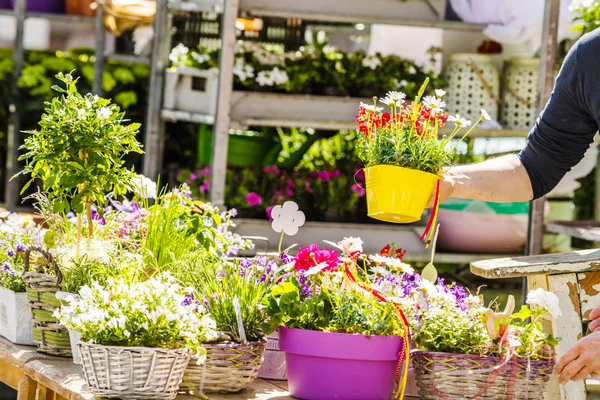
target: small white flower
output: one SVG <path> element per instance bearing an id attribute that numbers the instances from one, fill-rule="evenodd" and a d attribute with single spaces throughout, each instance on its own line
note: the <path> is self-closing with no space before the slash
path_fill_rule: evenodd
<path id="1" fill-rule="evenodd" d="M 391 99 L 395 101 L 399 104 L 402 104 L 404 101 L 406 97 L 406 94 L 401 92 L 395 91 L 389 91 L 387 94 L 387 98 Z"/>
<path id="2" fill-rule="evenodd" d="M 97 117 L 100 120 L 105 120 L 107 119 L 113 114 L 111 110 L 107 107 L 102 107 L 102 108 L 96 111 Z"/>
<path id="3" fill-rule="evenodd" d="M 425 108 L 430 110 L 432 113 L 436 113 L 442 111 L 443 107 L 446 107 L 446 103 L 440 99 L 437 98 L 433 96 L 425 96 L 422 103 Z"/>
<path id="4" fill-rule="evenodd" d="M 328 264 L 324 262 L 310 268 L 304 272 L 304 275 L 308 276 L 315 275 L 322 271 L 322 270 L 328 266 Z"/>
<path id="5" fill-rule="evenodd" d="M 559 305 L 559 299 L 553 292 L 548 292 L 541 288 L 539 288 L 529 292 L 528 294 L 526 303 L 534 307 L 538 307 L 540 309 L 545 310 L 549 313 L 555 318 L 556 318 L 562 315 Z"/>
<path id="6" fill-rule="evenodd" d="M 392 273 L 385 268 L 381 266 L 377 266 L 375 267 L 371 267 L 370 269 L 373 274 L 383 276 L 381 277 L 386 277 L 390 275 Z"/>
<path id="7" fill-rule="evenodd" d="M 485 109 L 481 109 L 481 113 L 483 121 L 484 120 L 490 120 L 492 119 L 488 113 Z"/>
<path id="8" fill-rule="evenodd" d="M 377 107 L 373 104 L 368 104 L 361 102 L 360 105 L 360 107 L 364 108 L 367 112 L 380 112 L 384 109 L 381 107 Z"/>
<path id="9" fill-rule="evenodd" d="M 188 54 L 189 50 L 186 46 L 181 43 L 174 48 L 172 50 L 169 56 L 170 61 L 176 64 L 180 61 L 180 59 Z"/>
<path id="10" fill-rule="evenodd" d="M 417 69 L 413 66 L 410 66 L 408 69 L 408 73 L 412 75 L 416 74 L 417 73 Z"/>
<path id="11" fill-rule="evenodd" d="M 241 81 L 245 81 L 250 78 L 254 78 L 254 68 L 250 65 L 246 64 L 242 58 L 237 58 L 235 63 L 233 72 Z"/>
<path id="12" fill-rule="evenodd" d="M 449 122 L 454 122 L 456 126 L 462 128 L 471 126 L 471 121 L 467 120 L 464 118 L 460 117 L 459 113 L 455 116 L 451 116 L 447 118 Z"/>
<path id="13" fill-rule="evenodd" d="M 402 80 L 399 82 L 399 86 L 400 88 L 408 86 L 408 81 L 404 80 Z"/>
<path id="14" fill-rule="evenodd" d="M 289 81 L 289 77 L 285 71 L 281 70 L 277 67 L 276 67 L 271 71 L 271 75 L 275 84 L 280 86 L 283 85 Z"/>
<path id="15" fill-rule="evenodd" d="M 425 294 L 433 295 L 437 292 L 437 288 L 435 284 L 425 279 L 422 279 L 420 283 L 420 287 L 422 292 Z"/>
<path id="16" fill-rule="evenodd" d="M 155 182 L 148 178 L 143 175 L 137 175 L 133 180 L 133 186 L 134 184 L 136 194 L 137 194 L 144 198 L 152 199 L 156 199 L 157 195 L 157 186 Z"/>
<path id="17" fill-rule="evenodd" d="M 83 109 L 79 109 L 78 112 L 78 119 L 80 119 L 81 120 L 86 118 L 87 114 L 87 110 Z"/>
<path id="18" fill-rule="evenodd" d="M 271 226 L 274 231 L 280 233 L 284 233 L 289 236 L 292 236 L 298 233 L 299 229 L 305 222 L 305 214 L 301 211 L 296 203 L 291 201 L 286 201 L 283 206 L 277 205 L 271 211 L 271 217 L 273 220 Z"/>
<path id="19" fill-rule="evenodd" d="M 392 99 L 388 97 L 378 100 L 382 103 L 390 107 L 391 108 L 397 107 L 397 101 Z"/>
<path id="20" fill-rule="evenodd" d="M 445 90 L 437 89 L 435 91 L 436 97 L 441 99 L 446 93 L 446 91 Z"/>
<path id="21" fill-rule="evenodd" d="M 381 64 L 381 60 L 377 57 L 369 56 L 370 57 L 365 57 L 362 61 L 362 66 L 366 68 L 371 68 L 369 69 L 374 70 L 378 68 Z"/>
<path id="22" fill-rule="evenodd" d="M 202 64 L 210 60 L 210 56 L 206 54 L 201 54 L 194 52 L 191 57 L 197 62 L 200 64 Z"/>
<path id="23" fill-rule="evenodd" d="M 261 86 L 273 86 L 274 84 L 274 80 L 271 74 L 271 71 L 260 71 L 257 76 L 256 78 L 256 82 Z"/>
<path id="24" fill-rule="evenodd" d="M 350 255 L 356 252 L 363 253 L 363 242 L 361 238 L 355 237 L 347 237 L 338 243 L 343 252 L 344 255 Z"/>
<path id="25" fill-rule="evenodd" d="M 124 330 L 123 333 L 126 338 L 129 338 L 131 335 L 129 331 L 128 330 Z"/>

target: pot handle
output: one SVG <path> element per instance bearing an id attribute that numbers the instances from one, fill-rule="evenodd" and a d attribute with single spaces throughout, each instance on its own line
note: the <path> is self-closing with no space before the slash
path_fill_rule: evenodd
<path id="1" fill-rule="evenodd" d="M 57 287 L 63 280 L 63 276 L 61 271 L 53 256 L 47 251 L 40 247 L 36 246 L 30 246 L 25 249 L 24 255 L 24 268 L 23 273 L 28 272 L 30 267 L 30 256 L 32 251 L 38 252 L 43 255 L 46 259 L 52 266 L 57 277 Z"/>

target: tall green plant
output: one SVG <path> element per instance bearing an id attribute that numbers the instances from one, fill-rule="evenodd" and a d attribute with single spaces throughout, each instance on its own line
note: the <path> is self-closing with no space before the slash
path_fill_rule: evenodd
<path id="1" fill-rule="evenodd" d="M 60 73 L 56 76 L 66 87 L 53 86 L 53 90 L 63 94 L 46 103 L 47 108 L 39 124 L 41 129 L 27 132 L 29 135 L 21 149 L 26 152 L 18 159 L 26 161 L 26 166 L 20 174 L 31 174 L 31 179 L 21 192 L 24 192 L 35 179 L 41 179 L 55 212 L 66 212 L 72 209 L 80 215 L 85 211 L 87 215 L 89 236 L 93 236 L 92 205 L 97 205 L 100 212 L 104 203 L 106 192 L 112 192 L 115 197 L 122 195 L 133 189 L 132 179 L 135 175 L 133 171 L 125 167 L 124 157 L 130 153 L 143 153 L 141 147 L 136 138 L 140 124 L 135 123 L 127 125 L 121 110 L 109 100 L 89 94 L 84 96 L 77 92 L 77 80 L 70 75 Z M 81 217 L 78 217 L 78 235 L 81 230 Z"/>

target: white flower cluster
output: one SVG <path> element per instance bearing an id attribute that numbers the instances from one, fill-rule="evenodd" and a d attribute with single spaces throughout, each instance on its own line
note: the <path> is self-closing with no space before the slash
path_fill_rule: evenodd
<path id="1" fill-rule="evenodd" d="M 282 70 L 276 67 L 269 71 L 260 71 L 256 78 L 256 82 L 261 86 L 281 86 L 288 82 L 289 78 L 286 71 Z"/>
<path id="2" fill-rule="evenodd" d="M 399 259 L 395 258 L 378 255 L 369 255 L 368 260 L 374 265 L 370 268 L 373 273 L 377 273 L 385 277 L 389 275 L 393 272 L 410 273 L 414 273 L 413 269 L 410 265 L 406 264 Z"/>
<path id="3" fill-rule="evenodd" d="M 233 71 L 234 75 L 238 77 L 242 82 L 246 81 L 249 79 L 254 78 L 254 69 L 251 65 L 247 64 L 243 58 L 236 58 Z"/>
<path id="4" fill-rule="evenodd" d="M 559 299 L 553 292 L 548 292 L 541 288 L 529 291 L 526 302 L 534 310 L 542 310 L 548 312 L 552 317 L 556 318 L 562 315 L 559 305 Z"/>
<path id="5" fill-rule="evenodd" d="M 66 299 L 69 304 L 56 311 L 55 316 L 66 326 L 81 333 L 84 340 L 102 345 L 177 348 L 184 345 L 199 357 L 199 361 L 203 361 L 206 352 L 201 343 L 215 339 L 218 335 L 216 331 L 216 325 L 199 302 L 189 300 L 182 289 L 170 275 L 166 273 L 141 283 L 128 284 L 123 279 L 115 280 L 109 279 L 105 287 L 95 282 L 92 287 L 86 286 L 79 291 L 79 298 L 71 296 Z"/>
<path id="6" fill-rule="evenodd" d="M 370 57 L 365 57 L 362 61 L 362 66 L 366 68 L 370 68 L 371 70 L 375 70 L 381 65 L 381 61 L 378 57 L 372 56 L 368 56 Z"/>

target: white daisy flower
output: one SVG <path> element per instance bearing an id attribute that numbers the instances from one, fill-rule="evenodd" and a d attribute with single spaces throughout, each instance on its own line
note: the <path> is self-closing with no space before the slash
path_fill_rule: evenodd
<path id="1" fill-rule="evenodd" d="M 446 91 L 445 90 L 437 89 L 436 88 L 435 93 L 437 98 L 442 98 L 446 93 Z"/>
<path id="2" fill-rule="evenodd" d="M 364 108 L 366 111 L 371 112 L 381 112 L 383 109 L 383 107 L 376 107 L 376 106 L 372 104 L 368 104 L 361 102 L 360 105 L 360 107 Z"/>
<path id="3" fill-rule="evenodd" d="M 392 273 L 385 268 L 381 266 L 377 266 L 375 267 L 371 267 L 370 269 L 373 274 L 385 277 L 389 276 Z"/>
<path id="4" fill-rule="evenodd" d="M 456 126 L 462 128 L 471 126 L 472 122 L 463 118 L 458 114 L 456 116 L 452 116 L 448 117 L 448 121 L 450 122 L 454 122 Z"/>
<path id="5" fill-rule="evenodd" d="M 434 114 L 440 111 L 446 106 L 446 102 L 433 96 L 426 96 L 423 100 L 423 106 L 427 109 L 431 110 Z"/>
<path id="6" fill-rule="evenodd" d="M 386 105 L 392 108 L 397 106 L 398 105 L 397 101 L 389 97 L 387 97 L 379 100 L 381 103 Z"/>
<path id="7" fill-rule="evenodd" d="M 490 120 L 492 119 L 488 113 L 485 109 L 481 109 L 482 119 L 485 120 Z"/>
<path id="8" fill-rule="evenodd" d="M 406 94 L 396 91 L 391 91 L 387 93 L 387 97 L 394 100 L 395 101 L 399 104 L 402 104 L 404 101 L 406 97 Z"/>

